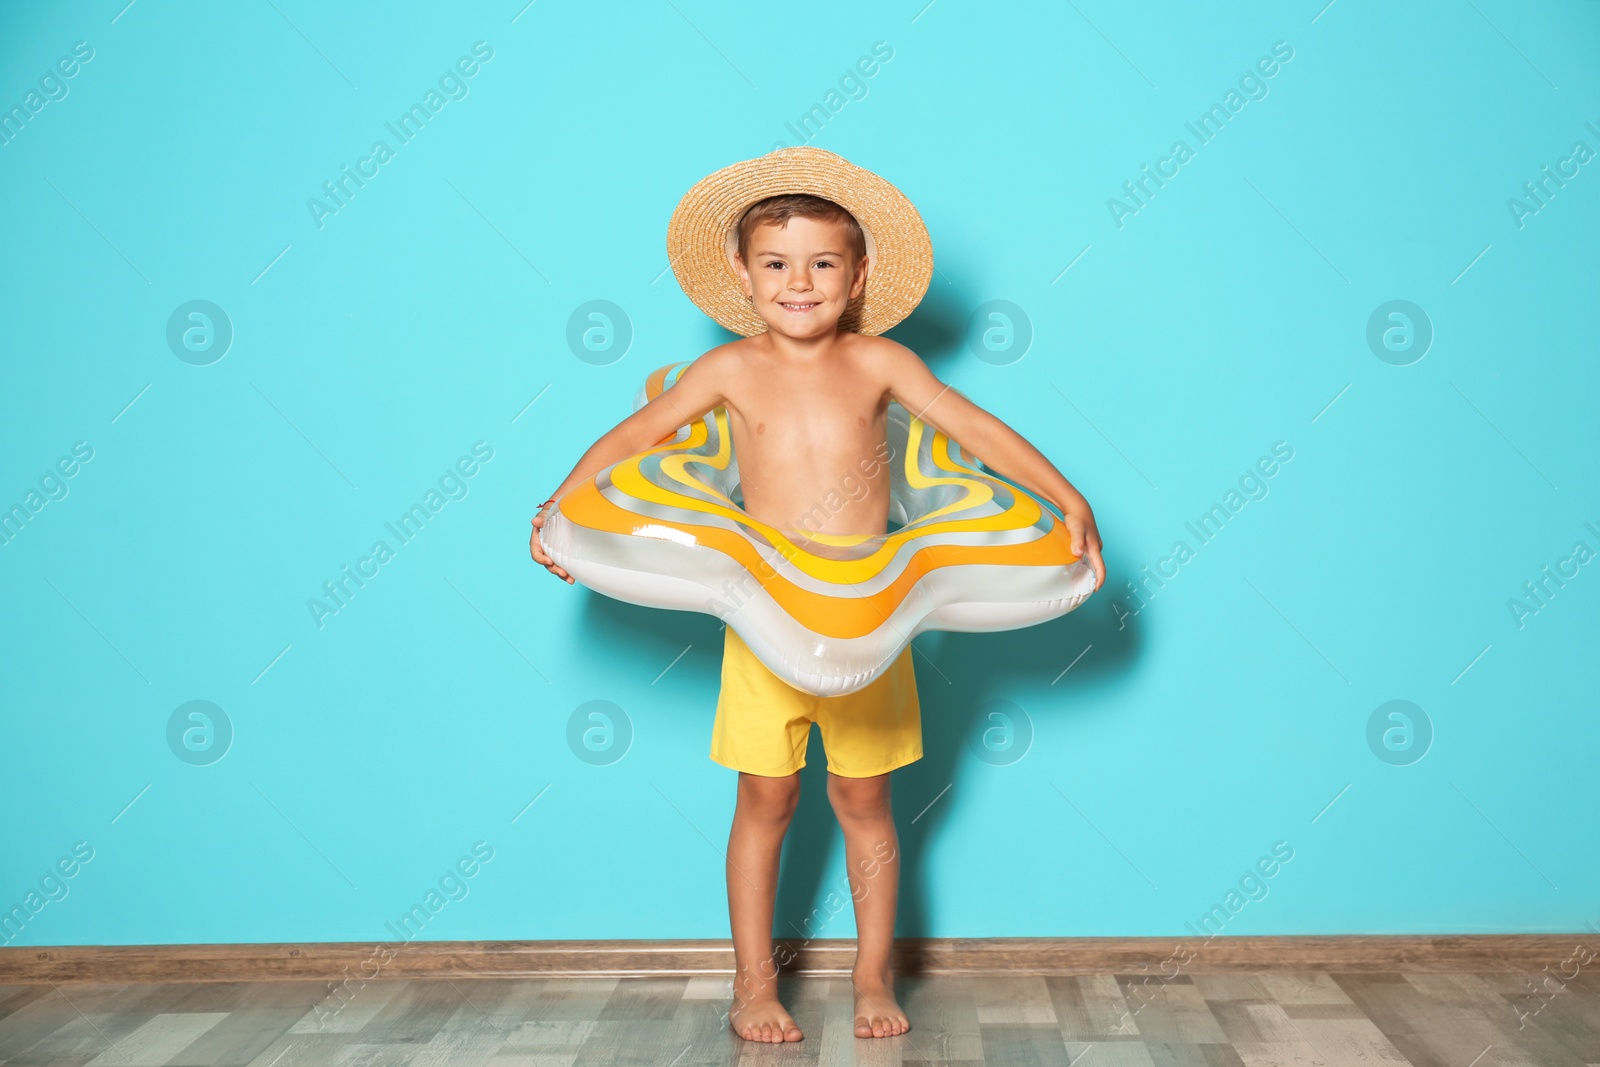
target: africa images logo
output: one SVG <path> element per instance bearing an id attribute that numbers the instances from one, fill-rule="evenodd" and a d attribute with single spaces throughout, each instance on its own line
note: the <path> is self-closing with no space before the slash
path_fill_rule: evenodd
<path id="1" fill-rule="evenodd" d="M 429 86 L 420 102 L 415 102 L 395 119 L 384 124 L 395 140 L 394 147 L 381 138 L 373 142 L 367 155 L 358 159 L 353 170 L 349 164 L 342 165 L 340 175 L 323 183 L 323 197 L 312 196 L 306 203 L 311 219 L 319 230 L 324 229 L 326 219 L 340 212 L 361 188 L 381 173 L 381 167 L 395 158 L 399 148 L 409 144 L 423 129 L 429 120 L 443 110 L 447 103 L 466 99 L 470 91 L 467 81 L 479 74 L 482 66 L 494 58 L 494 49 L 481 39 L 472 45 L 472 57 L 463 55 L 437 79 L 437 88 Z"/>

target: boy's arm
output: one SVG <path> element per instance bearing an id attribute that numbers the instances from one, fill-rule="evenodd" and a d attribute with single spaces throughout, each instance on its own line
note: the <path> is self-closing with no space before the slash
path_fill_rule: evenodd
<path id="1" fill-rule="evenodd" d="M 650 448 L 726 401 L 721 389 L 723 361 L 732 357 L 713 349 L 692 362 L 679 376 L 674 384 L 605 433 L 581 456 L 572 470 L 542 506 L 532 521 L 534 531 L 530 539 L 530 552 L 533 559 L 570 584 L 574 580 L 547 555 L 537 535 L 555 501 L 606 467 Z"/>
<path id="2" fill-rule="evenodd" d="M 1007 424 L 937 378 L 914 352 L 898 343 L 882 339 L 885 343 L 879 347 L 891 396 L 915 416 L 961 444 L 969 452 L 981 458 L 985 465 L 1055 504 L 1063 513 L 1063 523 L 1070 534 L 1072 552 L 1088 561 L 1096 573 L 1096 590 L 1103 584 L 1105 576 L 1101 539 L 1088 501 L 1043 454 Z"/>

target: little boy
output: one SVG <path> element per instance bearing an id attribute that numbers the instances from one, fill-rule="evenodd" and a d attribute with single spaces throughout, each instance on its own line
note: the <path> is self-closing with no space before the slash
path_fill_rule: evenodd
<path id="1" fill-rule="evenodd" d="M 807 533 L 887 533 L 890 479 L 886 465 L 863 462 L 886 454 L 886 410 L 891 398 L 1003 474 L 1058 506 L 1075 553 L 1091 562 L 1099 589 L 1105 575 L 1099 534 L 1089 505 L 1058 470 L 1018 433 L 935 377 L 912 351 L 877 334 L 902 319 L 921 298 L 931 274 L 931 248 L 915 208 L 887 181 L 818 148 L 790 148 L 726 168 L 702 181 L 684 199 L 668 230 L 674 268 L 691 299 L 744 338 L 713 348 L 691 363 L 672 386 L 605 434 L 586 452 L 533 521 L 532 558 L 570 583 L 573 579 L 546 554 L 537 534 L 552 502 L 608 465 L 640 453 L 719 406 L 726 411 L 747 514 L 800 539 Z M 899 873 L 898 841 L 890 803 L 889 772 L 921 757 L 920 709 L 909 647 L 872 684 L 846 696 L 818 697 L 797 690 L 767 670 L 731 627 L 726 627 L 722 682 L 713 731 L 711 759 L 739 771 L 736 808 L 727 852 L 727 889 L 736 968 L 730 1026 L 744 1039 L 776 1043 L 801 1040 L 802 1032 L 778 999 L 772 932 L 780 849 L 795 807 L 811 723 L 819 724 L 828 765 L 828 795 L 843 831 L 859 944 L 852 975 L 857 1038 L 902 1035 L 911 1025 L 895 999 L 891 958 Z M 866 486 L 831 513 L 817 505 L 857 472 L 870 470 Z"/>

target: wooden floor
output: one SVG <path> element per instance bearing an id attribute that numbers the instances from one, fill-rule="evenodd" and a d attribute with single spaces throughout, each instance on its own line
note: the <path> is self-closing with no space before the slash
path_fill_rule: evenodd
<path id="1" fill-rule="evenodd" d="M 62 1067 L 157 1064 L 376 1067 L 382 1065 L 573 1067 L 630 1064 L 664 1067 L 718 1064 L 996 1065 L 1330 1067 L 1413 1064 L 1419 1067 L 1578 1067 L 1600 1064 L 1600 981 L 1586 972 L 1543 1002 L 1526 989 L 1529 978 L 1512 973 L 1303 974 L 1199 974 L 1163 982 L 1156 976 L 929 978 L 902 981 L 900 995 L 914 1029 L 898 1039 L 854 1039 L 849 984 L 844 978 L 786 979 L 785 999 L 807 1036 L 803 1042 L 780 1046 L 747 1045 L 725 1029 L 727 978 L 440 979 L 351 982 L 340 997 L 318 982 L 21 985 L 0 987 L 0 1065 Z"/>

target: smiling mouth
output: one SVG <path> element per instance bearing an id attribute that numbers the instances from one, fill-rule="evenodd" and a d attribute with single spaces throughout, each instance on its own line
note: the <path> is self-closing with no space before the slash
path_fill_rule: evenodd
<path id="1" fill-rule="evenodd" d="M 814 307 L 819 306 L 820 302 L 779 302 L 780 305 L 793 312 L 801 312 L 808 311 Z"/>

